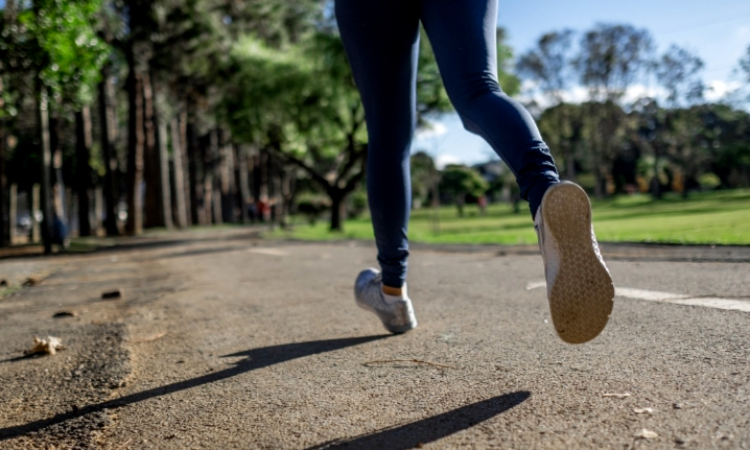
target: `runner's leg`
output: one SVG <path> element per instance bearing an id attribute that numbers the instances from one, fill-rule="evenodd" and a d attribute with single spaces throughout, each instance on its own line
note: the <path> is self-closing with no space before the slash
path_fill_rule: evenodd
<path id="1" fill-rule="evenodd" d="M 496 25 L 497 9 L 497 0 L 422 0 L 421 18 L 434 50 L 446 89 L 467 130 L 482 136 L 513 171 L 520 189 L 521 197 L 529 201 L 531 212 L 535 214 L 545 192 L 549 186 L 560 181 L 553 159 L 547 146 L 544 142 L 533 119 L 523 106 L 502 92 L 497 80 Z"/>
<path id="2" fill-rule="evenodd" d="M 337 0 L 335 6 L 340 31 L 364 106 L 368 132 L 367 191 L 384 285 L 396 288 L 403 286 L 406 276 L 408 250 L 407 231 L 410 209 L 411 192 L 409 166 L 409 152 L 416 121 L 416 68 L 419 37 L 419 3 L 411 0 Z"/>

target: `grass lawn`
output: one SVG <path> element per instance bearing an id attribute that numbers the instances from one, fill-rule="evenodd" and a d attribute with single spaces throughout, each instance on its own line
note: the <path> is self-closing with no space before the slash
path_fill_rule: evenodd
<path id="1" fill-rule="evenodd" d="M 663 200 L 656 201 L 647 195 L 622 196 L 602 201 L 593 201 L 593 215 L 595 230 L 600 241 L 618 242 L 643 242 L 709 244 L 739 244 L 750 245 L 750 190 L 734 190 L 690 194 L 690 199 L 684 200 L 677 194 L 666 194 Z M 489 206 L 486 215 L 480 216 L 476 205 L 467 205 L 464 218 L 459 218 L 455 207 L 445 206 L 438 209 L 425 209 L 413 211 L 409 229 L 410 241 L 427 243 L 500 244 L 536 244 L 536 237 L 530 215 L 524 205 L 520 214 L 514 214 L 508 204 L 494 204 Z M 329 233 L 327 223 L 322 221 L 313 226 L 306 225 L 300 216 L 291 230 L 279 230 L 269 233 L 267 237 L 290 238 L 309 240 L 373 239 L 372 227 L 368 217 L 346 221 L 343 233 Z"/>

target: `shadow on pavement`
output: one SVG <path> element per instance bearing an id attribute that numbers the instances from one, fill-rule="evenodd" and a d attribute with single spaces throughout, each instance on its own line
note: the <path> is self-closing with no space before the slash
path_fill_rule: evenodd
<path id="1" fill-rule="evenodd" d="M 522 403 L 530 397 L 530 393 L 526 391 L 520 391 L 495 397 L 465 406 L 431 417 L 403 425 L 390 428 L 353 438 L 327 442 L 305 450 L 340 449 L 377 450 L 383 449 L 400 450 L 418 448 L 425 444 L 430 443 L 471 427 L 506 411 Z"/>
<path id="2" fill-rule="evenodd" d="M 127 395 L 119 398 L 87 406 L 65 413 L 58 414 L 50 418 L 40 420 L 23 425 L 8 427 L 0 429 L 0 441 L 9 439 L 29 434 L 83 415 L 99 412 L 105 409 L 115 409 L 150 399 L 215 382 L 258 369 L 295 359 L 337 350 L 385 338 L 393 335 L 379 335 L 375 336 L 336 339 L 286 344 L 260 348 L 223 356 L 221 357 L 246 357 L 227 369 L 144 391 Z"/>
<path id="3" fill-rule="evenodd" d="M 25 355 L 11 358 L 3 360 L 0 360 L 0 364 L 3 363 L 9 363 L 16 362 L 28 359 L 31 359 L 40 355 L 32 354 L 30 355 Z"/>

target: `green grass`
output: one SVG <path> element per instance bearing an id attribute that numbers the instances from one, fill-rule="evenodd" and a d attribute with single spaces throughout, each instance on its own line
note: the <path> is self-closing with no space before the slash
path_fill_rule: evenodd
<path id="1" fill-rule="evenodd" d="M 734 190 L 690 194 L 690 199 L 684 200 L 677 194 L 668 194 L 659 202 L 646 195 L 622 196 L 602 201 L 593 201 L 593 215 L 595 228 L 600 241 L 611 242 L 645 242 L 695 244 L 731 244 L 750 245 L 750 190 Z M 413 211 L 410 223 L 409 234 L 411 242 L 434 243 L 487 244 L 536 244 L 536 237 L 528 211 L 524 208 L 519 214 L 514 214 L 508 204 L 489 205 L 486 215 L 480 216 L 476 205 L 468 205 L 465 209 L 465 217 L 459 219 L 455 207 L 446 206 L 438 209 L 425 209 Z M 345 221 L 343 233 L 332 233 L 328 231 L 328 224 L 322 221 L 313 226 L 304 224 L 301 217 L 291 230 L 278 230 L 268 233 L 267 237 L 315 240 L 373 239 L 373 232 L 369 217 Z"/>

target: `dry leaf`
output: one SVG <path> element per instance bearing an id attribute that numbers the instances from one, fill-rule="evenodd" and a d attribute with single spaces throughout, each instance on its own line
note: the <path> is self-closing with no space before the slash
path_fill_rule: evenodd
<path id="1" fill-rule="evenodd" d="M 135 342 L 149 342 L 157 340 L 161 338 L 167 334 L 166 332 L 162 332 L 147 337 Z"/>
<path id="2" fill-rule="evenodd" d="M 644 428 L 638 433 L 636 437 L 638 438 L 649 439 L 653 439 L 658 437 L 658 434 L 655 432 Z"/>
<path id="3" fill-rule="evenodd" d="M 602 397 L 618 398 L 620 399 L 627 398 L 631 396 L 631 394 L 626 392 L 627 393 L 604 393 L 603 392 Z"/>
<path id="4" fill-rule="evenodd" d="M 35 336 L 34 339 L 34 346 L 30 349 L 24 352 L 26 355 L 30 355 L 42 353 L 52 355 L 56 354 L 57 351 L 64 348 L 60 339 L 56 337 L 50 336 L 41 339 Z"/>

